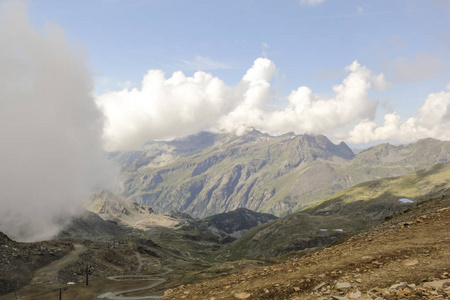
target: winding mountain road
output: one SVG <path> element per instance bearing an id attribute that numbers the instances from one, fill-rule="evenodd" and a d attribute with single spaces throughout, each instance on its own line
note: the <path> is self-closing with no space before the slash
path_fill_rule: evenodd
<path id="1" fill-rule="evenodd" d="M 164 276 L 168 274 L 174 270 L 170 269 L 165 272 L 157 275 L 125 275 L 108 277 L 108 279 L 113 280 L 119 281 L 124 280 L 145 280 L 154 281 L 153 283 L 147 286 L 140 288 L 110 292 L 108 292 L 98 296 L 98 298 L 103 298 L 113 300 L 130 300 L 151 299 L 156 299 L 164 297 L 161 295 L 150 294 L 146 296 L 122 296 L 125 294 L 147 290 L 155 287 L 165 282 L 168 280 L 159 276 Z"/>

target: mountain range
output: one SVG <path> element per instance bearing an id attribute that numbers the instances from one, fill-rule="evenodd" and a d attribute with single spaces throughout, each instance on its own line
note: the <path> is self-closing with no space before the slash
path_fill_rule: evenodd
<path id="1" fill-rule="evenodd" d="M 297 135 L 292 133 L 274 137 L 255 130 L 242 136 L 204 132 L 188 137 L 167 142 L 162 141 L 147 143 L 142 151 L 111 153 L 111 158 L 119 163 L 122 169 L 123 196 L 134 202 L 152 207 L 156 212 L 163 213 L 175 210 L 188 213 L 194 217 L 204 217 L 233 210 L 242 207 L 257 211 L 281 216 L 297 211 L 345 189 L 366 181 L 407 174 L 440 163 L 444 163 L 450 160 L 450 143 L 429 138 L 407 145 L 380 144 L 355 154 L 345 143 L 335 144 L 324 136 Z"/>

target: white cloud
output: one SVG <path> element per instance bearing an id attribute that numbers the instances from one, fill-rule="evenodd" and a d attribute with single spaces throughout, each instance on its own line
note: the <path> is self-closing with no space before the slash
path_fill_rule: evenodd
<path id="1" fill-rule="evenodd" d="M 0 148 L 0 189 L 2 197 L 0 203 L 0 230 L 15 238 L 27 240 L 38 240 L 52 237 L 59 229 L 58 223 L 65 223 L 91 191 L 108 184 L 115 171 L 109 164 L 102 150 L 101 132 L 103 119 L 95 104 L 92 94 L 91 75 L 87 69 L 84 57 L 74 54 L 62 31 L 54 25 L 46 26 L 43 34 L 31 25 L 27 18 L 25 5 L 19 1 L 2 1 L 0 6 L 0 139 L 2 144 Z"/>
<path id="2" fill-rule="evenodd" d="M 418 111 L 419 118 L 410 118 L 403 122 L 401 118 L 396 112 L 386 114 L 384 118 L 384 124 L 380 126 L 373 122 L 366 120 L 359 123 L 349 134 L 348 141 L 357 144 L 383 140 L 395 140 L 403 142 L 410 142 L 422 138 L 431 137 L 442 140 L 450 140 L 450 92 L 441 92 L 428 95 L 423 106 Z"/>
<path id="3" fill-rule="evenodd" d="M 106 116 L 106 123 L 104 131 L 104 135 L 106 142 L 106 150 L 127 150 L 135 148 L 150 140 L 172 138 L 192 134 L 209 127 L 223 114 L 230 110 L 233 103 L 230 90 L 220 79 L 204 72 L 197 72 L 191 77 L 187 77 L 181 72 L 175 72 L 168 80 L 164 76 L 164 72 L 157 70 L 151 70 L 144 76 L 141 89 L 134 88 L 130 90 L 126 89 L 116 92 L 107 93 L 97 97 L 97 103 Z"/>
<path id="4" fill-rule="evenodd" d="M 289 103 L 283 110 L 271 111 L 269 103 L 271 99 L 277 96 L 270 83 L 277 69 L 274 63 L 266 58 L 258 58 L 235 87 L 226 86 L 224 82 L 208 73 L 198 72 L 192 77 L 186 77 L 182 72 L 176 72 L 166 80 L 163 71 L 151 70 L 145 75 L 140 89 L 125 89 L 121 91 L 103 94 L 97 98 L 97 102 L 107 118 L 104 133 L 107 150 L 131 150 L 150 140 L 175 138 L 203 130 L 225 131 L 240 134 L 253 128 L 272 134 L 280 134 L 288 132 L 319 134 L 363 120 L 373 119 L 378 103 L 367 95 L 372 85 L 382 89 L 388 86 L 383 74 L 375 75 L 368 69 L 355 61 L 344 70 L 348 73 L 342 84 L 333 87 L 334 95 L 329 98 L 322 98 L 316 95 L 307 87 L 301 87 L 291 93 L 288 98 Z"/>
<path id="5" fill-rule="evenodd" d="M 235 110 L 221 119 L 219 127 L 224 128 L 228 131 L 238 131 L 242 132 L 244 128 L 250 129 L 255 128 L 274 135 L 282 134 L 288 131 L 293 131 L 297 133 L 303 133 L 318 134 L 344 126 L 356 121 L 368 118 L 373 118 L 378 103 L 367 96 L 372 82 L 376 79 L 380 80 L 378 76 L 373 75 L 369 70 L 355 61 L 345 69 L 349 74 L 344 80 L 342 84 L 333 87 L 334 96 L 328 99 L 324 99 L 312 93 L 311 89 L 303 86 L 292 92 L 288 97 L 289 104 L 285 109 L 278 111 L 267 111 L 264 105 L 268 98 L 270 91 L 270 85 L 266 77 L 255 85 L 255 90 L 248 89 L 256 94 L 256 98 L 260 99 L 256 105 L 252 105 L 255 101 L 246 101 Z M 259 73 L 267 75 L 262 69 Z"/>
<path id="6" fill-rule="evenodd" d="M 325 1 L 323 0 L 300 0 L 300 3 L 304 5 L 310 5 L 312 6 L 320 4 Z"/>

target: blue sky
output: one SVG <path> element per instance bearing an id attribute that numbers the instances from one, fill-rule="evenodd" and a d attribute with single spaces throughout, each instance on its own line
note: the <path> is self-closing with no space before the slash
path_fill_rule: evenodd
<path id="1" fill-rule="evenodd" d="M 40 29 L 49 20 L 64 29 L 69 40 L 76 43 L 87 55 L 98 95 L 133 87 L 140 88 L 143 76 L 151 69 L 163 70 L 168 78 L 176 71 L 182 71 L 187 77 L 200 70 L 210 73 L 231 87 L 238 85 L 247 71 L 258 57 L 267 58 L 276 65 L 276 70 L 270 78 L 271 91 L 267 106 L 282 108 L 286 106 L 289 94 L 303 85 L 309 87 L 314 94 L 324 98 L 333 97 L 333 85 L 341 84 L 348 73 L 344 69 L 356 60 L 374 74 L 384 74 L 389 87 L 381 90 L 369 89 L 369 96 L 379 104 L 369 120 L 382 127 L 385 114 L 396 112 L 404 122 L 410 117 L 421 119 L 417 112 L 431 93 L 448 92 L 447 86 L 450 82 L 450 2 L 445 0 L 421 1 L 367 1 L 359 0 L 337 1 L 333 0 L 313 1 L 290 0 L 270 1 L 259 0 L 229 1 L 137 1 L 105 0 L 71 1 L 40 0 L 29 2 L 29 16 L 33 25 Z M 344 135 L 367 115 L 352 123 L 340 124 L 339 128 L 322 132 L 354 144 L 386 140 L 409 142 L 411 137 L 378 136 L 371 139 L 352 139 Z M 173 132 L 167 136 L 146 138 L 168 138 L 178 136 Z M 446 137 L 441 128 L 439 132 L 433 131 L 434 135 Z M 302 127 L 295 131 L 301 133 Z"/>

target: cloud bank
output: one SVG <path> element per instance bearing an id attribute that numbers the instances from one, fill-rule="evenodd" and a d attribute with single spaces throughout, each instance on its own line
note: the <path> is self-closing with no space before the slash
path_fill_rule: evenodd
<path id="1" fill-rule="evenodd" d="M 287 105 L 283 108 L 273 110 L 271 103 L 272 99 L 279 98 L 270 83 L 277 71 L 275 64 L 267 58 L 258 58 L 236 86 L 228 86 L 220 79 L 206 72 L 197 72 L 191 77 L 187 77 L 181 72 L 176 72 L 168 79 L 161 70 L 150 70 L 144 77 L 140 88 L 129 89 L 103 94 L 97 97 L 97 103 L 105 115 L 104 140 L 107 151 L 133 150 L 138 148 L 148 141 L 170 139 L 196 133 L 201 130 L 236 133 L 240 135 L 254 128 L 272 135 L 277 135 L 292 131 L 298 134 L 325 134 L 355 144 L 361 144 L 383 140 L 408 142 L 427 137 L 450 140 L 449 125 L 449 92 L 445 92 L 430 94 L 418 112 L 418 118 L 410 118 L 405 121 L 395 112 L 386 114 L 383 125 L 378 125 L 374 122 L 379 102 L 369 96 L 371 89 L 382 90 L 391 86 L 383 74 L 375 74 L 366 67 L 355 61 L 345 68 L 346 76 L 341 83 L 332 87 L 332 96 L 322 97 L 316 94 L 308 87 L 302 86 L 292 92 L 287 98 Z M 341 131 L 353 128 L 346 133 Z"/>
<path id="2" fill-rule="evenodd" d="M 0 6 L 0 138 L 2 145 L 0 149 L 0 231 L 20 240 L 40 240 L 49 238 L 58 232 L 59 226 L 64 224 L 77 210 L 80 204 L 92 190 L 109 185 L 115 176 L 115 170 L 105 158 L 101 142 L 103 117 L 96 107 L 92 94 L 91 74 L 87 70 L 84 58 L 74 54 L 62 31 L 54 25 L 47 24 L 42 34 L 28 22 L 25 5 L 19 1 L 2 1 Z"/>
<path id="3" fill-rule="evenodd" d="M 270 110 L 270 101 L 276 94 L 269 83 L 277 71 L 275 64 L 267 58 L 258 58 L 242 78 L 239 84 L 233 87 L 228 86 L 220 79 L 204 72 L 197 72 L 191 77 L 187 77 L 181 72 L 175 72 L 170 78 L 166 78 L 163 72 L 158 70 L 150 70 L 144 77 L 140 88 L 128 89 L 104 94 L 97 97 L 97 103 L 106 116 L 104 134 L 106 149 L 111 151 L 136 149 L 147 141 L 158 139 L 169 139 L 195 133 L 201 130 L 223 131 L 235 133 L 239 135 L 254 128 L 275 135 L 291 131 L 299 133 L 319 134 L 348 125 L 354 122 L 373 119 L 379 103 L 367 95 L 371 87 L 383 89 L 389 86 L 383 74 L 376 75 L 356 61 L 344 69 L 348 74 L 340 85 L 333 86 L 333 97 L 323 98 L 314 94 L 310 88 L 303 86 L 292 92 L 288 97 L 288 105 L 282 110 Z"/>
<path id="4" fill-rule="evenodd" d="M 356 125 L 353 130 L 349 133 L 348 141 L 352 143 L 365 143 L 383 140 L 394 140 L 404 142 L 410 142 L 418 139 L 430 137 L 442 140 L 450 140 L 450 92 L 441 92 L 428 95 L 423 106 L 418 111 L 419 118 L 408 118 L 404 122 L 396 112 L 384 115 L 384 124 L 380 126 L 373 122 L 365 120 Z"/>

